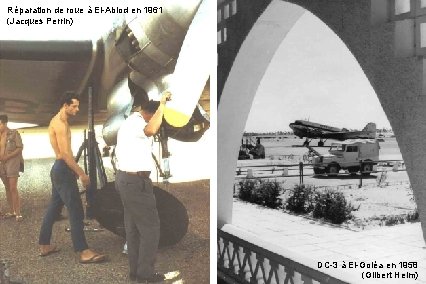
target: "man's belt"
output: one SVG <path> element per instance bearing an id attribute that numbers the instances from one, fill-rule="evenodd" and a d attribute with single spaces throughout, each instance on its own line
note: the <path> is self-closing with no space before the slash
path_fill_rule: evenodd
<path id="1" fill-rule="evenodd" d="M 124 173 L 131 175 L 135 175 L 146 178 L 149 178 L 150 174 L 150 171 L 144 171 L 130 172 L 124 171 Z"/>

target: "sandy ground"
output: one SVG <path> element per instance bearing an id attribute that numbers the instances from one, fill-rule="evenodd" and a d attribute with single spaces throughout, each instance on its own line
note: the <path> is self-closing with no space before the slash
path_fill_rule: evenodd
<path id="1" fill-rule="evenodd" d="M 337 190 L 343 193 L 346 199 L 355 209 L 352 213 L 352 218 L 340 226 L 356 230 L 365 230 L 387 225 L 396 225 L 401 222 L 386 224 L 392 218 L 404 219 L 404 222 L 407 222 L 407 215 L 413 214 L 416 209 L 416 205 L 413 199 L 412 191 L 408 185 L 391 185 L 382 187 L 372 186 L 366 186 L 359 188 L 356 186 L 335 187 L 337 186 L 327 186 L 327 189 L 332 189 Z M 285 183 L 281 186 L 287 189 L 280 198 L 285 202 L 291 193 Z M 238 186 L 236 186 L 236 194 L 238 191 Z M 324 188 L 319 188 L 316 190 L 324 190 Z M 309 215 L 305 217 L 311 217 Z"/>
<path id="2" fill-rule="evenodd" d="M 42 218 L 50 196 L 50 186 L 49 175 L 52 159 L 41 159 L 37 160 L 27 160 L 25 172 L 19 180 L 19 189 L 21 193 L 24 220 L 20 224 L 11 219 L 0 219 L 0 259 L 7 259 L 10 263 L 11 280 L 18 280 L 24 283 L 128 283 L 128 272 L 127 257 L 121 254 L 124 240 L 108 231 L 94 232 L 87 232 L 86 236 L 90 247 L 109 254 L 109 261 L 102 264 L 91 264 L 85 265 L 79 264 L 73 251 L 69 233 L 64 231 L 69 225 L 67 220 L 57 222 L 54 227 L 52 243 L 58 244 L 62 252 L 43 258 L 38 257 L 38 235 Z M 176 196 L 187 208 L 190 221 L 188 232 L 181 242 L 172 247 L 162 249 L 158 252 L 157 263 L 157 270 L 163 273 L 175 271 L 180 271 L 180 276 L 170 283 L 209 283 L 209 180 L 200 180 L 192 182 L 172 184 L 168 185 L 167 190 Z M 0 185 L 0 210 L 6 211 L 5 193 Z M 92 226 L 96 227 L 96 221 L 92 221 Z"/>
<path id="3" fill-rule="evenodd" d="M 378 182 L 383 173 L 377 173 L 362 179 L 362 188 L 358 188 L 360 184 L 359 176 L 341 175 L 336 177 L 318 176 L 304 176 L 304 184 L 316 187 L 320 190 L 331 189 L 341 191 L 347 199 L 357 210 L 352 212 L 354 218 L 342 225 L 357 230 L 363 230 L 385 225 L 385 219 L 392 217 L 405 216 L 414 212 L 416 208 L 407 174 L 402 166 L 397 168 L 401 171 L 396 172 L 392 171 L 392 167 L 381 167 L 377 169 L 387 171 L 382 182 Z M 287 198 L 292 188 L 299 183 L 299 177 L 283 177 L 283 168 L 276 165 L 286 165 L 297 164 L 303 160 L 303 156 L 308 150 L 304 147 L 299 147 L 304 141 L 290 137 L 281 140 L 265 139 L 261 142 L 265 145 L 266 159 L 260 160 L 240 160 L 237 165 L 236 184 L 247 176 L 247 170 L 251 168 L 255 177 L 266 177 L 271 180 L 278 181 L 286 191 L 282 196 L 283 201 Z M 398 145 L 395 138 L 386 138 L 384 142 L 380 143 L 380 159 L 402 159 Z M 298 175 L 299 171 L 298 166 L 288 168 L 288 175 Z M 303 170 L 305 175 L 313 175 L 312 168 L 307 167 Z M 314 147 L 321 153 L 328 152 L 328 147 Z M 313 140 L 310 145 L 317 146 L 317 140 Z M 334 142 L 330 140 L 325 143 L 329 145 Z"/>

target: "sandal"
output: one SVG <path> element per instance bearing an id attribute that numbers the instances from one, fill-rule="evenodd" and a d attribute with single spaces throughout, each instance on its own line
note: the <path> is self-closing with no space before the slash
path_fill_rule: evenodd
<path id="1" fill-rule="evenodd" d="M 40 257 L 44 257 L 55 253 L 60 252 L 60 249 L 55 246 L 52 246 L 48 251 L 44 252 L 40 252 L 39 255 Z"/>
<path id="2" fill-rule="evenodd" d="M 23 218 L 23 216 L 21 215 L 16 215 L 16 220 L 17 222 L 21 222 Z"/>
<path id="3" fill-rule="evenodd" d="M 14 213 L 5 213 L 3 217 L 7 219 L 10 218 L 14 217 L 17 215 Z"/>
<path id="4" fill-rule="evenodd" d="M 82 259 L 80 258 L 79 262 L 82 264 L 99 263 L 104 262 L 107 258 L 107 256 L 102 254 L 98 254 L 96 252 L 93 256 L 88 259 Z"/>

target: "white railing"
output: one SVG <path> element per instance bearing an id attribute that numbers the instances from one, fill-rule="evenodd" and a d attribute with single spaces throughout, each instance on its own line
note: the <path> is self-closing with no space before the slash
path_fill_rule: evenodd
<path id="1" fill-rule="evenodd" d="M 218 229 L 217 245 L 218 247 L 218 259 L 217 263 L 218 277 L 229 283 L 251 283 L 276 284 L 301 283 L 306 284 L 329 283 L 338 284 L 349 283 L 314 269 L 306 265 L 258 246 L 231 234 Z"/>

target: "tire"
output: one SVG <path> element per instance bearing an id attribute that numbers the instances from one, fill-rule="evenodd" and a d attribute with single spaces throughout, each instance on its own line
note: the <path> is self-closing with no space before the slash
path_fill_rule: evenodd
<path id="1" fill-rule="evenodd" d="M 314 174 L 324 174 L 325 172 L 325 170 L 318 168 L 313 167 L 315 168 L 313 168 Z"/>
<path id="2" fill-rule="evenodd" d="M 323 147 L 324 146 L 324 142 L 323 141 L 319 141 L 318 144 L 319 147 Z"/>
<path id="3" fill-rule="evenodd" d="M 362 175 L 367 176 L 371 174 L 371 171 L 373 171 L 373 164 L 371 163 L 365 163 L 364 165 L 363 163 L 362 170 Z"/>
<path id="4" fill-rule="evenodd" d="M 337 164 L 330 164 L 327 168 L 327 174 L 330 176 L 336 176 L 339 172 L 340 168 L 339 170 L 339 165 Z"/>

